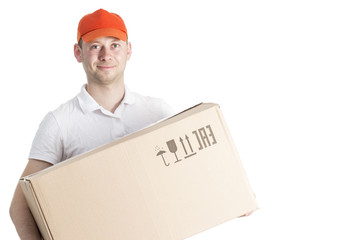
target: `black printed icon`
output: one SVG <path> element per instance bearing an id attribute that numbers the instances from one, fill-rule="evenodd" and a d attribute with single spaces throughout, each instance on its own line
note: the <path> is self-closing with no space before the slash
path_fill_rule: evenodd
<path id="1" fill-rule="evenodd" d="M 166 162 L 164 158 L 163 154 L 167 152 L 166 151 L 160 150 L 157 154 L 157 156 L 161 156 L 165 165 L 165 166 L 169 166 L 170 164 L 171 163 L 166 163 Z"/>
<path id="2" fill-rule="evenodd" d="M 177 154 L 176 155 L 177 149 L 177 147 L 175 142 L 173 138 L 172 140 L 166 142 L 166 143 L 168 147 L 170 152 L 175 154 L 176 159 L 177 159 L 175 162 L 175 163 L 181 161 L 181 159 L 178 159 Z"/>
<path id="3" fill-rule="evenodd" d="M 180 137 L 179 141 L 181 142 L 183 148 L 186 155 L 185 158 L 191 157 L 192 156 L 196 154 L 196 152 L 194 152 L 189 140 L 189 137 L 186 135 L 185 134 L 185 139 L 189 147 L 189 150 L 192 151 L 188 153 L 187 149 L 184 142 L 186 142 Z"/>

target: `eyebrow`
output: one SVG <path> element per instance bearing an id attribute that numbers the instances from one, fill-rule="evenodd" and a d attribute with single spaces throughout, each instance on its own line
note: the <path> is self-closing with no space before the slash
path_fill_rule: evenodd
<path id="1" fill-rule="evenodd" d="M 93 42 L 89 42 L 89 44 L 95 44 L 93 43 L 104 44 L 102 42 L 96 41 L 91 41 Z M 116 42 L 120 42 L 123 40 L 119 39 L 115 39 L 110 42 L 112 43 Z"/>
<path id="2" fill-rule="evenodd" d="M 117 38 L 113 38 L 115 39 L 112 39 L 110 43 L 112 44 L 115 43 L 121 43 L 123 40 Z M 88 42 L 89 45 L 96 44 L 105 44 L 101 42 L 96 40 L 92 40 L 94 41 Z"/>

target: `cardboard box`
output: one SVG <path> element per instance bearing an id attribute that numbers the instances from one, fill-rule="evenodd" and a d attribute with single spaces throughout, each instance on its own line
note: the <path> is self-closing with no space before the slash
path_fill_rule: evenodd
<path id="1" fill-rule="evenodd" d="M 67 240 L 76 239 L 97 240 L 101 239 L 112 240 L 182 240 L 195 234 L 257 209 L 257 205 L 239 157 L 218 105 L 207 103 L 198 105 L 181 113 L 142 130 L 83 154 L 21 179 L 20 183 L 31 210 L 45 240 Z"/>

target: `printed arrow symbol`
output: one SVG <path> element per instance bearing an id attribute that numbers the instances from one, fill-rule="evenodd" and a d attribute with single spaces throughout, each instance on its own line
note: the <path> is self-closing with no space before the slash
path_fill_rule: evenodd
<path id="1" fill-rule="evenodd" d="M 185 136 L 186 140 L 187 141 L 190 148 L 191 152 L 193 152 L 193 150 L 189 140 L 189 138 L 186 134 Z"/>
<path id="2" fill-rule="evenodd" d="M 184 144 L 183 141 L 183 140 L 180 136 L 180 141 L 184 150 L 186 156 L 188 154 Z"/>

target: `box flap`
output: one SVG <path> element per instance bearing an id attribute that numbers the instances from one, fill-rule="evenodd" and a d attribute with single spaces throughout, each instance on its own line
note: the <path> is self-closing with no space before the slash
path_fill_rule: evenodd
<path id="1" fill-rule="evenodd" d="M 41 207 L 38 202 L 35 191 L 34 191 L 30 180 L 29 180 L 25 177 L 26 178 L 21 178 L 19 182 L 23 192 L 26 200 L 34 218 L 42 235 L 45 240 L 51 240 L 53 239 L 51 235 L 51 233 L 47 225 L 46 220 L 42 212 Z"/>

